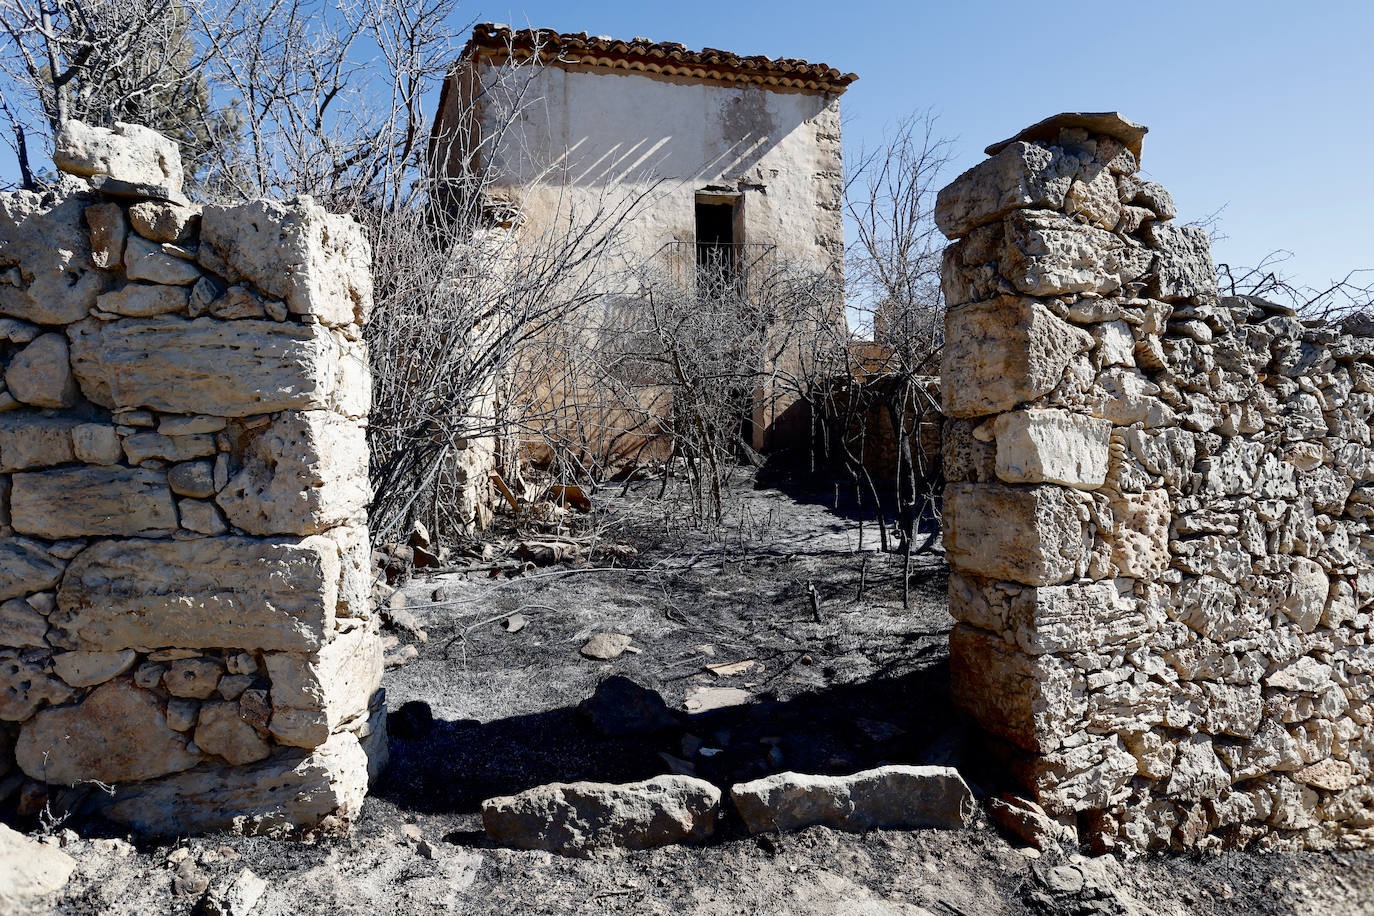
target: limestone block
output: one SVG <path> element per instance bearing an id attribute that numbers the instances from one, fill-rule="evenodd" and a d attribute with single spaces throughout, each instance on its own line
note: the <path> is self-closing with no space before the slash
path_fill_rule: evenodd
<path id="1" fill-rule="evenodd" d="M 382 668 L 381 638 L 370 626 L 360 625 L 348 632 L 337 634 L 315 653 L 265 653 L 264 662 L 270 679 L 273 713 L 269 729 L 280 743 L 303 747 L 317 747 L 346 723 L 366 713 L 373 695 L 380 687 Z"/>
<path id="2" fill-rule="evenodd" d="M 235 206 L 208 206 L 203 211 L 199 257 L 201 265 L 234 283 L 249 282 L 265 295 L 285 301 L 291 314 L 316 316 L 322 323 L 334 326 L 366 322 L 372 299 L 370 247 L 359 225 L 349 217 L 330 214 L 306 196 L 280 202 L 258 200 Z"/>
<path id="3" fill-rule="evenodd" d="M 1092 331 L 1095 342 L 1095 356 L 1099 366 L 1116 366 L 1133 367 L 1135 363 L 1135 343 L 1129 325 L 1124 321 L 1110 321 L 1098 324 Z"/>
<path id="4" fill-rule="evenodd" d="M 195 734 L 195 742 L 204 752 L 224 758 L 231 764 L 239 766 L 263 760 L 272 753 L 272 745 L 260 737 L 255 729 L 238 715 L 238 702 L 216 701 L 202 704 Z"/>
<path id="5" fill-rule="evenodd" d="M 1111 294 L 1121 289 L 1125 284 L 1146 274 L 1155 256 L 1149 249 L 1132 246 L 1127 240 L 1108 231 L 1077 223 L 1061 215 L 1044 211 L 1020 211 L 1007 221 L 1004 248 L 1000 262 L 1000 273 L 1022 293 L 1034 296 L 1055 296 L 1079 293 Z"/>
<path id="6" fill-rule="evenodd" d="M 1082 727 L 1087 708 L 1086 682 L 1082 671 L 1052 655 L 1030 656 L 994 634 L 960 623 L 950 633 L 950 691 L 955 702 L 972 715 L 982 727 L 1025 750 L 1046 754 L 1060 747 L 1066 739 Z"/>
<path id="7" fill-rule="evenodd" d="M 517 848 L 545 850 L 571 856 L 590 856 L 594 851 L 611 848 L 640 849 L 706 839 L 713 834 L 719 812 L 720 790 L 706 781 L 686 776 L 670 775 L 622 785 L 588 782 L 552 783 L 510 796 L 487 799 L 482 806 L 482 823 L 487 835 L 498 844 Z"/>
<path id="8" fill-rule="evenodd" d="M 173 660 L 162 678 L 162 684 L 170 695 L 177 697 L 205 700 L 217 691 L 219 680 L 223 672 L 223 667 L 218 660 L 204 657 L 193 657 Z"/>
<path id="9" fill-rule="evenodd" d="M 187 311 L 188 294 L 185 287 L 138 283 L 130 283 L 117 290 L 99 296 L 97 302 L 98 308 L 109 313 L 131 317 L 149 317 Z"/>
<path id="10" fill-rule="evenodd" d="M 46 417 L 34 412 L 16 411 L 0 416 L 0 472 L 5 473 L 32 468 L 48 467 L 76 460 L 72 431 L 83 422 L 75 417 Z"/>
<path id="11" fill-rule="evenodd" d="M 103 683 L 127 672 L 137 659 L 137 653 L 131 649 L 103 652 L 86 652 L 80 651 L 60 652 L 52 655 L 52 665 L 54 672 L 71 687 L 85 687 Z"/>
<path id="12" fill-rule="evenodd" d="M 186 206 L 164 201 L 143 201 L 132 205 L 129 209 L 129 219 L 135 231 L 144 238 L 158 243 L 175 243 L 186 242 L 194 236 L 200 221 L 200 208 Z"/>
<path id="13" fill-rule="evenodd" d="M 184 177 L 179 149 L 174 141 L 147 127 L 117 121 L 112 129 L 93 126 L 80 121 L 70 120 L 63 124 L 54 141 L 53 163 L 62 171 L 84 177 L 104 175 L 119 181 L 165 187 L 179 192 L 182 188 Z"/>
<path id="14" fill-rule="evenodd" d="M 0 313 L 44 325 L 65 325 L 85 317 L 111 281 L 91 260 L 88 234 L 83 222 L 83 210 L 89 201 L 83 194 L 54 198 L 21 191 L 0 194 L 0 274 L 12 266 L 17 267 L 18 285 L 0 283 Z"/>
<path id="15" fill-rule="evenodd" d="M 228 525 L 219 510 L 213 502 L 193 499 L 181 499 L 176 502 L 182 529 L 207 536 L 218 536 L 228 532 Z"/>
<path id="16" fill-rule="evenodd" d="M 795 830 L 822 823 L 834 829 L 859 832 L 887 828 L 907 829 L 934 828 L 958 829 L 972 825 L 977 808 L 971 791 L 957 770 L 951 767 L 887 765 L 846 776 L 813 775 L 787 772 L 733 785 L 729 793 L 750 834 Z"/>
<path id="17" fill-rule="evenodd" d="M 1169 566 L 1168 540 L 1172 514 L 1168 494 L 1165 490 L 1151 489 L 1141 493 L 1117 495 L 1110 503 L 1114 523 L 1110 538 L 1112 552 L 1111 561 L 1120 576 L 1149 578 Z"/>
<path id="18" fill-rule="evenodd" d="M 1067 191 L 1080 164 L 1077 159 L 1065 157 L 1061 150 L 1020 142 L 1009 145 L 995 155 L 966 171 L 938 193 L 934 215 L 937 226 L 949 239 L 961 238 L 975 228 L 999 219 L 1016 209 L 1028 207 L 1062 209 Z"/>
<path id="19" fill-rule="evenodd" d="M 947 416 L 970 417 L 1001 412 L 1050 392 L 1059 382 L 1072 358 L 1092 348 L 1092 336 L 1052 315 L 1040 302 L 1009 296 L 948 310 L 945 317 L 945 345 L 942 356 L 941 391 L 943 409 Z"/>
<path id="20" fill-rule="evenodd" d="M 337 814 L 347 820 L 358 815 L 368 783 L 368 756 L 356 736 L 343 732 L 312 751 L 285 749 L 262 761 L 244 766 L 209 764 L 161 779 L 120 787 L 103 803 L 103 815 L 151 836 L 177 836 L 222 830 L 245 834 L 272 834 L 312 827 L 327 815 Z"/>
<path id="21" fill-rule="evenodd" d="M 350 526 L 331 529 L 323 535 L 338 543 L 342 568 L 339 590 L 338 616 L 342 617 L 367 619 L 372 616 L 371 598 L 372 590 L 372 552 L 367 528 L 362 526 Z"/>
<path id="22" fill-rule="evenodd" d="M 23 599 L 16 598 L 0 603 L 0 646 L 27 648 L 43 648 L 49 645 L 46 639 L 48 628 L 47 619 L 35 610 Z"/>
<path id="23" fill-rule="evenodd" d="M 72 448 L 76 459 L 85 463 L 101 465 L 111 465 L 119 463 L 123 457 L 123 451 L 116 427 L 101 423 L 87 423 L 76 426 L 71 429 Z"/>
<path id="24" fill-rule="evenodd" d="M 972 435 L 976 422 L 947 416 L 941 426 L 941 467 L 948 482 L 991 482 L 996 480 L 995 461 L 995 442 L 984 442 Z"/>
<path id="25" fill-rule="evenodd" d="M 151 458 L 161 459 L 172 462 L 183 462 L 214 455 L 217 451 L 214 437 L 209 435 L 169 436 L 160 433 L 146 432 L 128 436 L 123 441 L 122 446 L 130 464 L 139 464 Z"/>
<path id="26" fill-rule="evenodd" d="M 169 534 L 178 527 L 175 506 L 164 472 L 140 468 L 80 466 L 19 473 L 12 476 L 11 510 L 12 524 L 16 531 L 54 539 L 101 535 L 155 537 Z"/>
<path id="27" fill-rule="evenodd" d="M 1054 585 L 1072 578 L 1088 548 L 1085 518 L 1080 518 L 1077 501 L 1066 490 L 1053 486 L 1017 488 L 992 484 L 959 484 L 946 487 L 944 509 L 945 543 L 952 568 L 1029 585 Z"/>
<path id="28" fill-rule="evenodd" d="M 188 320 L 166 315 L 147 319 L 129 319 L 107 322 L 86 321 L 69 329 L 73 370 L 85 396 L 101 406 L 119 409 L 150 408 L 165 412 L 236 417 L 286 410 L 335 409 L 349 417 L 365 414 L 368 394 L 366 371 L 346 364 L 365 356 L 344 347 L 321 325 L 249 321 L 223 322 L 208 318 Z"/>
<path id="29" fill-rule="evenodd" d="M 236 648 L 251 650 L 310 652 L 320 647 L 333 626 L 339 574 L 338 548 L 328 539 L 316 537 L 301 539 L 216 538 L 173 541 L 120 540 L 97 542 L 73 559 L 58 591 L 57 608 L 49 616 L 53 626 L 66 631 L 65 647 L 94 651 L 109 651 L 135 647 Z"/>
<path id="30" fill-rule="evenodd" d="M 1288 594 L 1280 606 L 1283 611 L 1303 633 L 1310 633 L 1315 629 L 1326 606 L 1330 585 L 1328 577 L 1319 564 L 1309 559 L 1299 556 L 1292 559 L 1288 574 Z"/>
<path id="31" fill-rule="evenodd" d="M 1033 787 L 1036 799 L 1049 814 L 1060 815 L 1095 809 L 1108 809 L 1125 801 L 1127 796 L 1127 784 L 1138 772 L 1138 764 L 1116 735 L 1084 736 L 1084 740 L 1070 747 L 1040 756 L 1031 756 L 1011 761 L 1012 767 L 1023 783 Z"/>
<path id="32" fill-rule="evenodd" d="M 148 779 L 188 769 L 200 762 L 203 756 L 189 746 L 185 736 L 169 728 L 158 696 L 135 686 L 129 678 L 120 678 L 98 687 L 77 704 L 42 710 L 21 727 L 14 754 L 21 769 L 34 780 L 71 786 L 84 781 L 95 780 L 109 784 Z"/>
<path id="33" fill-rule="evenodd" d="M 128 223 L 121 207 L 114 202 L 87 206 L 83 214 L 90 231 L 91 258 L 93 264 L 100 269 L 117 269 L 122 263 L 124 249 L 128 233 Z"/>
<path id="34" fill-rule="evenodd" d="M 1122 206 L 1115 176 L 1107 167 L 1098 165 L 1078 175 L 1068 188 L 1062 209 L 1067 215 L 1092 226 L 1106 230 L 1115 230 L 1122 214 Z"/>
<path id="35" fill-rule="evenodd" d="M 1150 181 L 1138 180 L 1135 186 L 1135 192 L 1130 202 L 1146 208 L 1161 220 L 1171 220 L 1178 214 L 1170 192 L 1161 184 Z"/>
<path id="36" fill-rule="evenodd" d="M 994 423 L 997 477 L 1007 483 L 1057 483 L 1081 489 L 1096 489 L 1106 481 L 1111 425 L 1108 421 L 1074 414 L 1058 409 L 1031 409 L 999 414 Z"/>
<path id="37" fill-rule="evenodd" d="M 74 690 L 52 673 L 52 667 L 48 655 L 40 652 L 14 657 L 0 658 L 0 721 L 18 722 L 28 720 L 40 707 L 65 703 L 74 695 Z"/>
<path id="38" fill-rule="evenodd" d="M 990 156 L 996 154 L 1005 147 L 1018 141 L 1036 142 L 1048 144 L 1065 144 L 1069 137 L 1078 137 L 1077 143 L 1083 143 L 1091 138 L 1098 143 L 1108 140 L 1121 144 L 1132 157 L 1125 162 L 1118 164 L 1115 156 L 1110 157 L 1114 166 L 1129 171 L 1132 163 L 1138 163 L 1141 156 L 1143 139 L 1149 128 L 1123 117 L 1119 112 L 1061 112 L 1040 121 L 1022 130 L 1012 138 L 991 145 L 984 150 Z"/>
<path id="39" fill-rule="evenodd" d="M 251 534 L 317 534 L 364 515 L 372 494 L 368 478 L 369 452 L 363 426 L 329 411 L 285 411 L 247 443 L 241 458 L 242 466 L 216 498 L 231 524 Z"/>
<path id="40" fill-rule="evenodd" d="M 1203 735 L 1191 735 L 1180 741 L 1171 774 L 1164 790 L 1168 795 L 1195 798 L 1215 798 L 1231 785 L 1231 778 L 1213 750 L 1213 744 L 1210 737 Z"/>
<path id="41" fill-rule="evenodd" d="M 48 333 L 38 337 L 12 358 L 5 372 L 5 382 L 10 394 L 19 401 L 36 407 L 53 408 L 70 407 L 77 401 L 78 393 L 70 368 L 67 342 L 64 334 Z"/>
<path id="42" fill-rule="evenodd" d="M 52 555 L 43 543 L 20 537 L 0 538 L 0 600 L 26 596 L 53 587 L 61 578 L 65 565 L 61 560 Z"/>
<path id="43" fill-rule="evenodd" d="M 124 255 L 126 276 L 131 280 L 142 280 L 157 284 L 188 287 L 194 285 L 201 277 L 201 272 L 196 263 L 168 250 L 166 246 L 151 242 L 136 235 L 131 235 L 127 241 Z"/>
<path id="44" fill-rule="evenodd" d="M 1215 298 L 1218 294 L 1215 268 L 1210 251 L 1210 244 L 1205 230 L 1199 227 L 1178 227 L 1168 223 L 1152 222 L 1146 226 L 1146 239 L 1159 253 L 1151 279 L 1149 293 L 1153 298 L 1168 301 L 1198 297 Z"/>

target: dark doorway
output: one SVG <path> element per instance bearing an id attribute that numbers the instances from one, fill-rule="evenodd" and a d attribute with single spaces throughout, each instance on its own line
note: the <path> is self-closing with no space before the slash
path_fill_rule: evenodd
<path id="1" fill-rule="evenodd" d="M 709 201 L 698 199 L 696 203 L 696 255 L 698 292 L 703 295 L 715 294 L 735 286 L 739 278 L 739 259 L 735 227 L 736 205 L 732 202 Z"/>

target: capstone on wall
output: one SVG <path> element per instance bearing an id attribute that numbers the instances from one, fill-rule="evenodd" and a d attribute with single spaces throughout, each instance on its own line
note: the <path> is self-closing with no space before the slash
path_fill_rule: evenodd
<path id="1" fill-rule="evenodd" d="M 177 146 L 152 131 L 126 124 L 107 130 L 72 122 L 58 138 L 54 160 L 67 174 L 51 193 L 0 193 L 0 724 L 0 793 L 35 798 L 97 783 L 110 788 L 87 798 L 107 815 L 147 832 L 181 834 L 210 830 L 285 831 L 355 814 L 386 752 L 379 635 L 369 602 L 367 413 L 371 394 L 362 331 L 371 299 L 368 245 L 357 225 L 304 199 L 201 208 L 185 203 Z"/>
<path id="2" fill-rule="evenodd" d="M 1114 115 L 1060 115 L 989 149 L 989 157 L 940 193 L 936 220 L 949 238 L 943 277 L 948 310 L 943 370 L 946 545 L 951 565 L 951 676 L 954 696 L 988 731 L 1040 803 L 1057 816 L 1075 817 L 1099 846 L 1141 849 L 1246 845 L 1318 848 L 1374 839 L 1374 640 L 1374 525 L 1374 339 L 1300 318 L 1284 307 L 1248 297 L 1219 297 L 1206 234 L 1177 223 L 1169 193 L 1137 175 L 1143 129 Z"/>

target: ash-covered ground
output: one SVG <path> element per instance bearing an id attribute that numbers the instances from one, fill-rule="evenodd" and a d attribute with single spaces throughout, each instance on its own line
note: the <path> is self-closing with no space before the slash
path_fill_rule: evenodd
<path id="1" fill-rule="evenodd" d="M 733 492 L 721 528 L 693 526 L 678 500 L 659 500 L 656 481 L 596 492 L 591 516 L 567 516 L 587 561 L 523 569 L 503 553 L 466 562 L 471 569 L 407 581 L 408 608 L 428 635 L 413 662 L 386 672 L 393 759 L 350 836 L 306 842 L 218 835 L 167 845 L 102 843 L 93 838 L 121 835 L 107 825 L 70 822 L 83 837 L 65 845 L 79 867 L 54 909 L 69 914 L 183 914 L 195 911 L 202 881 L 214 886 L 250 868 L 269 883 L 254 914 L 563 913 L 767 914 L 1226 913 L 1374 913 L 1374 853 L 1173 855 L 1120 861 L 1073 850 L 1037 854 L 1004 837 L 984 816 L 972 830 L 848 833 L 817 827 L 793 834 L 750 837 L 730 818 L 709 844 L 579 859 L 493 848 L 480 831 L 480 801 L 553 781 L 630 781 L 676 770 L 691 772 L 721 785 L 782 770 L 842 774 L 889 762 L 956 765 L 981 797 L 1009 787 L 947 695 L 946 572 L 939 554 L 918 555 L 911 566 L 910 607 L 903 607 L 903 558 L 880 552 L 871 520 L 861 538 L 853 513 L 833 512 L 822 495 L 743 482 Z M 650 737 L 607 738 L 577 710 L 602 680 L 617 673 L 658 691 L 681 716 L 677 725 Z M 579 651 L 598 632 L 632 636 L 631 650 L 608 662 L 585 658 Z M 506 518 L 504 545 L 550 535 Z"/>

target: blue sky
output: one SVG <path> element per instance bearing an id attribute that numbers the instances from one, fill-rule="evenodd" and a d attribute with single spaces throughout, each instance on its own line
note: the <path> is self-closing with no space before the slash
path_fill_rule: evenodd
<path id="1" fill-rule="evenodd" d="M 1151 127 L 1142 161 L 1146 173 L 1172 190 L 1183 221 L 1224 209 L 1217 260 L 1250 265 L 1277 248 L 1295 253 L 1287 269 L 1313 287 L 1356 267 L 1374 267 L 1374 222 L 1365 213 L 1374 202 L 1374 174 L 1366 164 L 1374 141 L 1374 3 L 1201 0 L 1116 4 L 1061 1 L 1049 4 L 944 0 L 934 3 L 881 0 L 755 0 L 675 2 L 648 0 L 474 0 L 462 9 L 466 21 L 490 20 L 628 38 L 640 35 L 684 44 L 821 61 L 861 76 L 844 98 L 846 147 L 877 143 L 885 125 L 908 111 L 930 109 L 939 114 L 939 131 L 954 140 L 951 177 L 982 159 L 982 147 L 1061 110 L 1116 110 Z M 15 174 L 8 152 L 0 152 L 0 177 Z"/>

